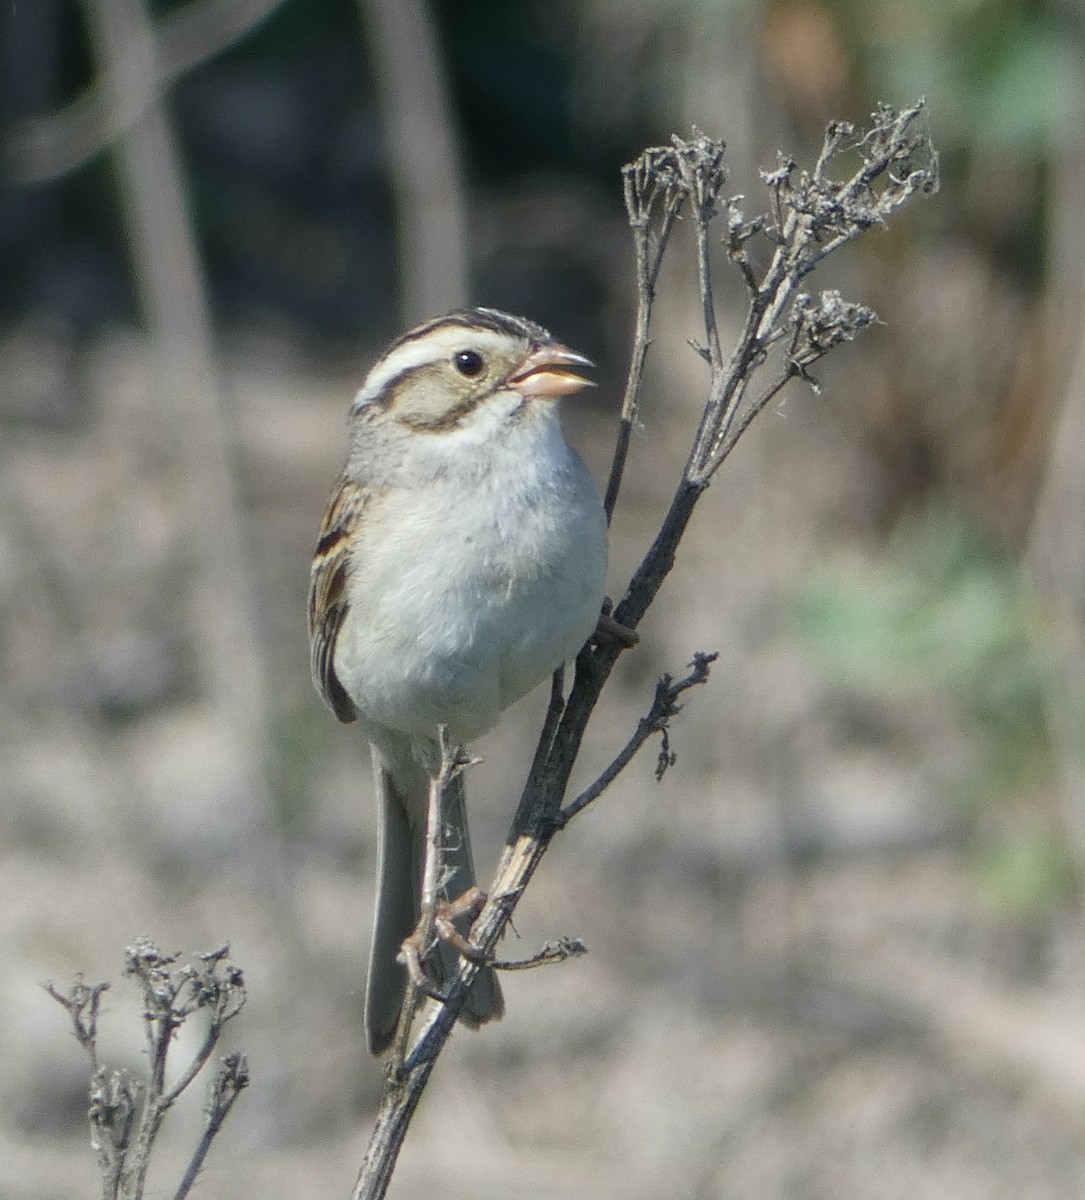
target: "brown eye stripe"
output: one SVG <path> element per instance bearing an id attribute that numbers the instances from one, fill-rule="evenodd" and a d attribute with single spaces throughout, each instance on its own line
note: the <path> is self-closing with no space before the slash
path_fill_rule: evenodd
<path id="1" fill-rule="evenodd" d="M 492 392 L 473 398 L 432 418 L 425 418 L 405 416 L 396 416 L 395 419 L 401 424 L 412 429 L 428 432 L 447 432 L 458 426 L 462 418 L 479 406 Z"/>
<path id="2" fill-rule="evenodd" d="M 396 421 L 407 427 L 421 431 L 442 432 L 455 428 L 463 417 L 474 409 L 492 393 L 492 389 L 485 393 L 475 395 L 453 408 L 432 417 L 402 415 L 396 411 L 399 401 L 412 382 L 440 368 L 440 364 L 423 363 L 406 368 L 387 382 L 379 394 L 370 401 L 367 408 L 391 414 Z"/>
<path id="3" fill-rule="evenodd" d="M 399 393 L 404 385 L 434 370 L 436 363 L 419 363 L 405 368 L 399 373 L 385 382 L 377 395 L 366 401 L 364 408 L 384 412 L 394 409 Z"/>

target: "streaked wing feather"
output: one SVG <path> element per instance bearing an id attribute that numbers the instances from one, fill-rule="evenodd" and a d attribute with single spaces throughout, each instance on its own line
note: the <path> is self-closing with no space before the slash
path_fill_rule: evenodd
<path id="1" fill-rule="evenodd" d="M 350 568 L 348 549 L 350 532 L 358 521 L 368 495 L 362 487 L 342 478 L 333 493 L 325 512 L 312 565 L 308 607 L 312 673 L 315 686 L 338 718 L 345 723 L 353 722 L 357 715 L 354 705 L 335 673 L 334 664 L 336 642 L 348 609 L 347 581 Z"/>

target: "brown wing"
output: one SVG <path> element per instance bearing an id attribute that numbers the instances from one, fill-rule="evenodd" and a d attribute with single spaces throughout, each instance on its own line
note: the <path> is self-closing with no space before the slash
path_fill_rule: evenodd
<path id="1" fill-rule="evenodd" d="M 312 673 L 315 686 L 340 720 L 346 723 L 352 722 L 357 715 L 354 705 L 335 673 L 334 664 L 336 641 L 348 609 L 347 580 L 350 567 L 348 552 L 349 533 L 360 517 L 367 495 L 364 489 L 344 478 L 340 480 L 328 503 L 312 564 L 308 606 Z"/>

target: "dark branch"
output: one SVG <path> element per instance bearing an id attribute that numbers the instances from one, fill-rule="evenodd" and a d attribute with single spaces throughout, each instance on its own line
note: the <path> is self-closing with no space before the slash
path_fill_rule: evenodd
<path id="1" fill-rule="evenodd" d="M 799 293 L 799 283 L 825 256 L 886 219 L 913 196 L 937 189 L 937 158 L 919 122 L 923 104 L 899 112 L 880 106 L 866 134 L 840 123 L 830 126 L 814 169 L 804 173 L 787 157 L 765 176 L 770 212 L 747 220 L 736 197 L 724 197 L 723 145 L 698 134 L 647 150 L 623 171 L 626 204 L 633 236 L 637 284 L 637 327 L 606 499 L 608 518 L 614 510 L 637 417 L 655 285 L 674 221 L 684 212 L 694 223 L 704 332 L 700 352 L 710 366 L 708 394 L 687 460 L 662 525 L 632 577 L 612 618 L 634 632 L 674 565 L 679 544 L 700 497 L 749 424 L 794 377 L 810 380 L 809 366 L 874 320 L 873 312 L 827 291 L 817 301 Z M 446 988 L 444 1003 L 431 1009 L 410 1052 L 390 1080 L 352 1200 L 376 1200 L 384 1195 L 408 1125 L 482 959 L 489 960 L 554 833 L 599 796 L 654 733 L 662 738 L 657 777 L 674 761 L 667 733 L 680 693 L 705 680 L 713 656 L 698 654 L 683 681 L 661 680 L 648 712 L 623 749 L 597 780 L 563 809 L 562 804 L 585 728 L 626 641 L 601 639 L 580 651 L 569 696 L 563 696 L 562 677 L 555 677 L 545 725 L 489 896 L 469 935 L 478 956 L 463 960 Z M 726 361 L 720 347 L 711 282 L 711 223 L 726 213 L 725 251 L 745 282 L 750 302 L 740 335 Z M 768 268 L 758 277 L 746 247 L 757 236 L 775 248 Z M 832 181 L 829 170 L 846 152 L 859 154 L 860 166 L 843 184 Z M 768 384 L 751 385 L 770 358 L 775 360 Z M 522 964 L 552 960 L 546 953 Z"/>
<path id="2" fill-rule="evenodd" d="M 685 691 L 707 681 L 711 664 L 716 661 L 718 655 L 698 652 L 690 664 L 691 670 L 689 675 L 676 683 L 670 675 L 665 675 L 658 681 L 652 704 L 646 716 L 642 718 L 625 746 L 593 783 L 562 810 L 563 826 L 571 820 L 602 794 L 625 768 L 648 739 L 656 734 L 661 735 L 662 747 L 656 770 L 657 781 L 662 779 L 665 772 L 676 760 L 676 756 L 671 752 L 668 733 L 670 720 L 682 710 L 677 700 Z"/>

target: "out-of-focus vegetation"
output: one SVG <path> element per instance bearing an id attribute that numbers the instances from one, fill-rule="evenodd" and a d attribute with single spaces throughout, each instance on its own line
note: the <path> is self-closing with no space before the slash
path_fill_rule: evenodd
<path id="1" fill-rule="evenodd" d="M 867 698 L 879 696 L 908 703 L 930 694 L 947 694 L 961 715 L 985 729 L 993 750 L 1018 756 L 1029 748 L 1044 752 L 1042 670 L 1027 629 L 1027 599 L 1018 574 L 961 522 L 936 512 L 898 524 L 878 561 L 851 562 L 846 568 L 825 567 L 808 582 L 799 609 L 799 628 L 835 682 Z"/>
<path id="2" fill-rule="evenodd" d="M 931 803 L 947 808 L 967 845 L 984 894 L 997 909 L 1027 923 L 1045 921 L 1073 896 L 1076 883 L 1073 853 L 1046 801 L 1059 787 L 1056 753 L 1048 734 L 1046 710 L 1051 691 L 1051 654 L 1034 601 L 1015 564 L 972 527 L 940 509 L 900 520 L 879 555 L 826 563 L 804 584 L 796 608 L 797 629 L 831 684 L 840 712 L 852 715 L 850 736 L 861 742 L 885 737 L 887 713 L 926 713 L 898 743 L 899 770 L 923 778 Z M 963 750 L 945 763 L 941 735 L 953 729 Z"/>
<path id="3" fill-rule="evenodd" d="M 453 1047 L 460 1056 L 402 1168 L 403 1195 L 431 1194 L 435 1168 L 451 1195 L 481 1196 L 476 1163 L 499 1195 L 537 1179 L 539 1194 L 891 1197 L 1078 1197 L 1085 1083 L 1080 872 L 1085 824 L 1085 496 L 1082 334 L 1085 288 L 1085 26 L 1077 6 L 1041 0 L 436 0 L 426 6 L 441 56 L 462 179 L 471 298 L 537 317 L 599 362 L 599 394 L 569 414 L 572 433 L 601 474 L 629 338 L 632 290 L 618 169 L 642 148 L 696 125 L 727 141 L 732 185 L 753 212 L 778 148 L 808 162 L 827 122 L 926 97 L 942 170 L 942 195 L 847 252 L 823 282 L 873 306 L 885 324 L 837 358 L 818 397 L 798 389 L 760 421 L 715 484 L 662 602 L 586 752 L 605 762 L 643 709 L 643 689 L 699 649 L 721 651 L 720 666 L 675 727 L 679 762 L 662 785 L 632 775 L 536 879 L 541 911 L 524 913 L 525 939 L 582 934 L 593 950 L 585 965 L 513 978 L 507 1021 Z M 208 1195 L 279 1194 L 284 1179 L 345 1193 L 358 1117 L 378 1094 L 356 1035 L 373 841 L 365 747 L 323 712 L 308 685 L 303 609 L 308 556 L 325 491 L 341 461 L 345 405 L 373 353 L 400 327 L 397 205 L 383 96 L 358 5 L 347 0 L 282 0 L 244 34 L 181 73 L 164 91 L 222 363 L 257 648 L 266 668 L 268 811 L 255 811 L 227 769 L 231 740 L 194 648 L 208 610 L 190 602 L 197 555 L 172 417 L 133 280 L 134 235 L 111 143 L 66 165 L 62 113 L 100 78 L 87 13 L 76 0 L 0 5 L 0 753 L 6 794 L 0 821 L 0 944 L 11 967 L 0 995 L 5 1196 L 85 1192 L 82 1080 L 62 1071 L 70 1046 L 35 992 L 37 979 L 104 974 L 136 933 L 173 947 L 231 943 L 248 967 L 253 1000 L 243 1016 L 255 1081 L 235 1117 L 246 1179 L 207 1177 Z M 690 350 L 696 282 L 677 264 L 661 280 L 645 407 L 614 532 L 612 592 L 641 550 L 704 366 Z M 511 779 L 535 717 L 512 715 L 472 782 L 480 854 L 506 829 Z M 158 30 L 205 0 L 151 4 Z M 39 1139 L 75 1133 L 70 1158 Z"/>

